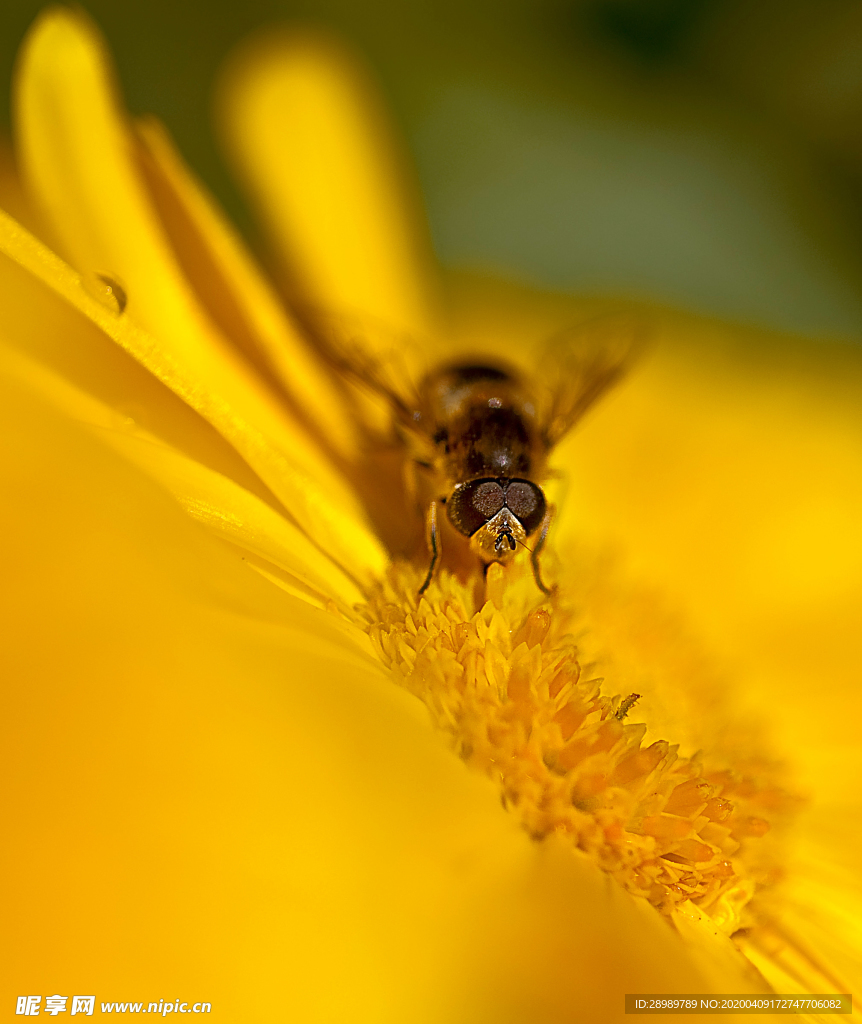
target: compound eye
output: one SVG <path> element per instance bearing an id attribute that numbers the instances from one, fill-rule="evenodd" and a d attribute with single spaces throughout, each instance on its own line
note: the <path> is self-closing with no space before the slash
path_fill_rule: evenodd
<path id="1" fill-rule="evenodd" d="M 447 513 L 451 523 L 463 534 L 471 536 L 502 509 L 506 505 L 505 493 L 500 484 L 492 480 L 478 480 L 458 485 L 447 503 Z"/>
<path id="2" fill-rule="evenodd" d="M 500 484 L 495 481 L 487 481 L 478 484 L 472 491 L 471 502 L 476 511 L 483 515 L 486 521 L 490 519 L 500 511 L 506 503 L 504 491 Z"/>
<path id="3" fill-rule="evenodd" d="M 505 496 L 506 504 L 509 509 L 520 521 L 528 535 L 535 531 L 541 523 L 544 517 L 546 509 L 546 503 L 543 493 L 539 487 L 531 482 L 518 480 L 509 483 Z"/>

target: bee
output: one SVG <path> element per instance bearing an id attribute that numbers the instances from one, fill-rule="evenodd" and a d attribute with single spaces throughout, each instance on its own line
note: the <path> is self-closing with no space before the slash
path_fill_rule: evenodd
<path id="1" fill-rule="evenodd" d="M 538 559 L 549 528 L 552 511 L 537 480 L 544 478 L 547 450 L 536 415 L 536 403 L 524 378 L 513 369 L 484 362 L 465 362 L 444 366 L 428 374 L 418 388 L 419 405 L 411 419 L 433 443 L 431 458 L 413 455 L 419 467 L 431 470 L 438 483 L 427 512 L 427 528 L 431 559 L 420 595 L 431 583 L 440 552 L 437 506 L 444 506 L 449 523 L 469 541 L 469 548 L 482 564 L 509 563 L 533 535 L 539 536 L 530 553 L 535 580 L 542 592 L 549 593 L 541 577 Z"/>
<path id="2" fill-rule="evenodd" d="M 405 477 L 410 494 L 422 496 L 430 561 L 419 595 L 429 588 L 441 556 L 441 508 L 449 525 L 466 540 L 475 561 L 485 569 L 493 562 L 508 564 L 523 550 L 529 551 L 534 582 L 543 594 L 552 593 L 543 579 L 539 560 L 555 513 L 541 485 L 549 476 L 548 457 L 555 446 L 609 387 L 620 379 L 641 347 L 643 326 L 629 317 L 600 317 L 551 339 L 532 376 L 495 358 L 480 357 L 449 362 L 430 370 L 416 383 L 399 381 L 386 361 L 372 356 L 359 331 L 332 320 L 314 322 L 318 348 L 341 374 L 361 384 L 386 401 L 406 454 Z"/>

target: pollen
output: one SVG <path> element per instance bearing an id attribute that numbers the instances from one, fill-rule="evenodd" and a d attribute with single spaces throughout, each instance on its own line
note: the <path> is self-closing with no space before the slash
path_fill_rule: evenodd
<path id="1" fill-rule="evenodd" d="M 648 723 L 631 719 L 648 716 L 650 694 L 615 680 L 611 686 L 579 649 L 584 632 L 583 613 L 557 595 L 543 599 L 528 580 L 492 563 L 483 590 L 444 573 L 418 598 L 420 575 L 411 566 L 397 564 L 361 613 L 380 658 L 403 686 L 422 700 L 460 758 L 498 784 L 503 804 L 536 842 L 553 834 L 563 836 L 632 893 L 668 915 L 684 901 L 693 901 L 726 935 L 751 924 L 751 899 L 770 889 L 781 875 L 772 834 L 794 802 L 776 781 L 772 766 L 755 751 L 740 751 L 735 765 L 725 752 L 685 752 L 673 736 L 647 741 Z"/>

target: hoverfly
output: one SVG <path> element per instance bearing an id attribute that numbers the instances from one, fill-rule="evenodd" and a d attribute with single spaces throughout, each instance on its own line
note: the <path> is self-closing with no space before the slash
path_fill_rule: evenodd
<path id="1" fill-rule="evenodd" d="M 429 587 L 441 556 L 441 507 L 450 526 L 465 539 L 475 559 L 485 570 L 493 562 L 508 564 L 523 549 L 529 551 L 535 584 L 545 595 L 552 592 L 542 578 L 539 560 L 554 513 L 540 484 L 548 477 L 548 454 L 592 405 L 624 373 L 641 344 L 643 324 L 628 317 L 598 317 L 551 340 L 533 376 L 493 358 L 481 357 L 446 362 L 414 382 L 399 380 L 385 360 L 371 358 L 362 337 L 367 326 L 352 327 L 334 319 L 314 317 L 305 322 L 312 330 L 319 349 L 336 370 L 386 400 L 405 453 L 405 478 L 424 511 L 430 562 L 419 595 Z"/>

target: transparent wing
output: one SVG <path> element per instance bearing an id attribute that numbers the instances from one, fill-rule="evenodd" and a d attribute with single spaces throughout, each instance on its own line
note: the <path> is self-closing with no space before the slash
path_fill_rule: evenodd
<path id="1" fill-rule="evenodd" d="M 406 426 L 410 425 L 418 403 L 417 384 L 424 374 L 426 361 L 421 344 L 411 336 L 399 334 L 390 327 L 364 315 L 316 309 L 304 309 L 299 316 L 319 353 L 339 375 L 385 400 L 397 420 Z"/>
<path id="2" fill-rule="evenodd" d="M 651 331 L 649 323 L 642 317 L 624 314 L 599 316 L 562 332 L 551 339 L 540 356 L 536 378 L 539 388 L 539 420 L 545 443 L 549 449 L 558 443 L 600 396 L 621 379 L 646 346 Z"/>

